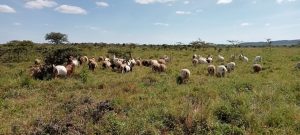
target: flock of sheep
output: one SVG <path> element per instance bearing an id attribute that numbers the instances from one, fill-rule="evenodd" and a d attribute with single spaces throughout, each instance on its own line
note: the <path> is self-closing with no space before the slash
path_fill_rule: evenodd
<path id="1" fill-rule="evenodd" d="M 41 60 L 37 59 L 35 61 L 35 65 L 31 69 L 31 76 L 37 79 L 43 80 L 44 74 L 50 74 L 50 76 L 56 78 L 59 76 L 69 77 L 73 74 L 76 67 L 87 63 L 89 70 L 94 71 L 98 66 L 99 68 L 98 62 L 103 69 L 110 69 L 115 72 L 124 73 L 131 72 L 134 66 L 141 66 L 150 67 L 153 72 L 166 72 L 167 68 L 167 63 L 170 63 L 170 58 L 166 55 L 158 59 L 145 59 L 143 60 L 139 58 L 137 59 L 129 58 L 131 59 L 118 58 L 114 55 L 110 58 L 100 56 L 97 60 L 93 57 L 89 58 L 86 56 L 82 56 L 77 58 L 70 56 L 66 64 L 64 65 L 42 65 Z M 194 54 L 192 57 L 192 62 L 195 67 L 198 64 L 208 64 L 207 68 L 207 72 L 209 76 L 225 77 L 226 74 L 235 70 L 236 64 L 234 61 L 237 57 L 236 55 L 232 55 L 229 59 L 231 62 L 224 64 L 225 60 L 224 56 L 218 55 L 216 61 L 223 64 L 217 66 L 213 65 L 213 56 L 208 54 L 208 57 L 203 57 L 199 55 Z M 190 77 L 191 73 L 189 69 L 182 69 L 179 74 L 177 80 L 178 84 L 187 83 Z M 262 57 L 257 55 L 254 59 L 254 63 L 252 67 L 253 68 L 253 72 L 258 73 L 262 70 L 262 64 L 258 64 L 262 62 Z M 244 62 L 248 62 L 250 60 L 242 54 L 238 56 L 239 60 Z M 300 69 L 300 62 L 296 64 L 296 68 Z"/>

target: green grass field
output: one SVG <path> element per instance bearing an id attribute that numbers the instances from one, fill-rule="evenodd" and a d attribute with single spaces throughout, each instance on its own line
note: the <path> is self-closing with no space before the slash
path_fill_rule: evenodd
<path id="1" fill-rule="evenodd" d="M 212 54 L 216 57 L 219 53 L 214 48 L 200 49 L 189 48 L 185 49 L 164 48 L 136 47 L 131 49 L 133 57 L 140 57 L 144 59 L 152 58 L 156 59 L 164 55 L 170 56 L 172 61 L 167 64 L 167 72 L 161 74 L 152 72 L 149 67 L 134 67 L 133 72 L 122 74 L 98 68 L 93 72 L 87 70 L 87 65 L 76 68 L 76 73 L 70 78 L 63 78 L 46 81 L 34 80 L 29 77 L 29 69 L 35 58 L 44 59 L 42 54 L 32 50 L 28 55 L 28 59 L 22 62 L 7 62 L 3 61 L 0 65 L 0 134 L 120 134 L 145 134 L 149 135 L 156 134 L 238 134 L 300 134 L 300 71 L 293 68 L 300 59 L 300 48 L 251 48 L 238 48 L 224 49 L 220 52 L 227 61 L 231 54 L 243 52 L 249 59 L 249 63 L 244 63 L 238 60 L 235 61 L 237 65 L 235 71 L 221 78 L 207 76 L 207 65 L 201 65 L 193 66 L 191 59 L 193 54 L 199 54 L 205 56 Z M 89 47 L 81 47 L 82 51 L 89 57 L 105 56 L 111 47 L 103 47 L 91 46 Z M 175 80 L 182 68 L 188 68 L 191 72 L 191 77 L 188 83 L 183 85 L 178 85 Z M 252 66 L 253 60 L 256 55 L 262 56 L 264 69 L 260 74 L 252 73 Z M 129 47 L 115 47 L 122 49 Z M 214 65 L 221 64 L 215 61 Z M 40 48 L 35 45 L 35 49 Z"/>

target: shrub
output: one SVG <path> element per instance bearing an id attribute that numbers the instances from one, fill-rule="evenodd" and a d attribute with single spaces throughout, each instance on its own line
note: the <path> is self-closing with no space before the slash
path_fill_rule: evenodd
<path id="1" fill-rule="evenodd" d="M 70 56 L 77 57 L 81 55 L 81 50 L 78 49 L 73 47 L 74 48 L 69 47 L 71 48 L 64 48 L 55 50 L 49 53 L 45 58 L 45 63 L 48 64 L 62 65 L 63 64 L 67 61 Z"/>

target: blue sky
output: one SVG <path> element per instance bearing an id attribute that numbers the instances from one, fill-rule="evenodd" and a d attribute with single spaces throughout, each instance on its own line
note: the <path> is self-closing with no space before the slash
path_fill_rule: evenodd
<path id="1" fill-rule="evenodd" d="M 189 43 L 200 38 L 208 42 L 219 43 L 227 43 L 227 40 L 256 41 L 265 41 L 266 37 L 273 40 L 290 39 L 300 39 L 300 0 L 0 0 L 0 43 L 4 43 L 11 40 L 31 40 L 35 42 L 45 42 L 44 35 L 50 32 L 61 32 L 67 34 L 70 42 L 97 42 L 120 43 L 152 43 L 159 44 L 168 43 L 173 44 L 177 42 Z"/>

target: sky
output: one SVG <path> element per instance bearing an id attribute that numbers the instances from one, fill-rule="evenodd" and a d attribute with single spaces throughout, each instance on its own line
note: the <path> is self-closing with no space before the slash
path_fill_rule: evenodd
<path id="1" fill-rule="evenodd" d="M 91 42 L 157 44 L 174 44 L 178 42 L 187 43 L 199 39 L 213 43 L 228 43 L 227 40 L 237 40 L 245 42 L 256 41 L 265 41 L 268 37 L 273 40 L 294 39 L 300 39 L 300 0 L 0 0 L 0 43 L 5 43 L 12 40 L 30 40 L 41 43 L 46 42 L 44 38 L 46 33 L 55 32 L 59 32 L 67 34 L 70 42 Z"/>

